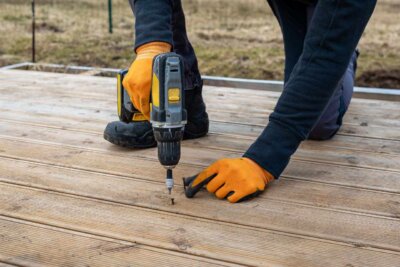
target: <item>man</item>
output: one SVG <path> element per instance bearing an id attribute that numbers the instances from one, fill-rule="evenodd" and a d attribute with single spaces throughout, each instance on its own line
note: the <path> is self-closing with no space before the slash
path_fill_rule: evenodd
<path id="1" fill-rule="evenodd" d="M 264 131 L 245 153 L 242 158 L 218 160 L 195 177 L 188 190 L 195 194 L 200 187 L 206 186 L 208 191 L 215 194 L 220 199 L 226 198 L 231 202 L 238 202 L 255 196 L 264 190 L 267 183 L 279 177 L 288 163 L 291 156 L 297 149 L 301 141 L 308 138 L 322 140 L 331 138 L 339 129 L 351 98 L 357 59 L 356 47 L 376 4 L 376 0 L 267 0 L 278 20 L 283 34 L 285 53 L 285 82 L 284 89 Z M 208 131 L 208 118 L 201 94 L 202 84 L 194 51 L 187 37 L 184 16 L 180 0 L 130 0 L 136 19 L 136 38 L 135 49 L 137 56 L 124 80 L 124 84 L 135 106 L 149 118 L 149 101 L 151 78 L 152 59 L 159 53 L 174 51 L 184 57 L 187 89 L 186 94 L 186 107 L 188 111 L 188 122 L 185 132 L 185 139 L 203 137 Z M 150 147 L 155 145 L 150 125 L 147 121 L 129 123 L 113 122 L 108 125 L 105 131 L 105 138 L 114 144 L 132 147 Z"/>

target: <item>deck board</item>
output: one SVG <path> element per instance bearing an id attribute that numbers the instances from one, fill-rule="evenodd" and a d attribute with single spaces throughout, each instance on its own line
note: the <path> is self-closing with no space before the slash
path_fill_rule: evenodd
<path id="1" fill-rule="evenodd" d="M 400 150 L 400 103 L 372 100 L 354 99 L 345 120 L 344 126 L 334 139 L 324 142 L 304 141 L 280 180 L 270 185 L 262 196 L 252 201 L 233 205 L 219 200 L 204 192 L 192 200 L 187 200 L 183 194 L 180 177 L 194 174 L 220 157 L 238 157 L 260 133 L 279 95 L 275 92 L 212 87 L 203 88 L 211 120 L 211 135 L 198 140 L 184 141 L 182 151 L 182 160 L 176 171 L 175 205 L 171 206 L 165 193 L 164 171 L 157 161 L 155 149 L 141 150 L 126 150 L 111 145 L 102 139 L 102 132 L 106 123 L 115 119 L 115 80 L 110 78 L 12 70 L 0 72 L 0 229 L 5 232 L 0 235 L 0 239 L 11 242 L 0 242 L 0 262 L 13 265 L 77 265 L 114 266 L 129 265 L 152 266 L 165 260 L 172 266 L 229 266 L 235 264 L 249 266 L 400 266 Z M 56 243 L 63 239 L 71 250 L 46 249 L 47 243 Z M 129 248 L 115 251 L 120 246 Z"/>
<path id="2" fill-rule="evenodd" d="M 13 263 L 19 266 L 106 266 L 153 266 L 156 264 L 163 266 L 231 266 L 231 264 L 220 263 L 202 258 L 196 258 L 179 253 L 172 252 L 138 244 L 134 242 L 129 242 L 81 233 L 20 220 L 0 217 L 0 239 L 3 244 L 0 248 L 0 260 Z"/>
<path id="3" fill-rule="evenodd" d="M 232 209 L 228 203 L 221 203 L 221 207 L 210 206 L 214 199 L 204 193 L 200 194 L 206 198 L 187 203 L 182 193 L 175 196 L 177 205 L 172 207 L 164 194 L 164 183 L 155 181 L 145 181 L 138 179 L 129 179 L 115 175 L 109 175 L 58 167 L 50 165 L 27 162 L 17 162 L 14 166 L 1 177 L 0 182 L 20 185 L 76 195 L 89 197 L 126 204 L 133 204 L 138 206 L 182 214 L 245 225 L 258 228 L 279 230 L 281 232 L 293 232 L 301 222 L 302 227 L 298 229 L 299 233 L 315 237 L 344 242 L 362 241 L 377 248 L 389 245 L 398 251 L 399 237 L 391 234 L 398 226 L 397 214 L 391 214 L 390 209 L 385 204 L 396 201 L 395 196 L 362 190 L 336 188 L 338 203 L 332 203 L 333 198 L 324 198 L 327 192 L 335 192 L 328 186 L 321 186 L 293 181 L 282 181 L 268 191 L 267 195 L 245 205 L 240 205 Z M 249 214 L 247 209 L 250 207 L 259 213 L 249 221 L 247 217 L 237 216 L 237 214 Z M 360 199 L 350 206 L 345 204 L 349 195 L 356 195 Z M 308 191 L 314 190 L 320 193 L 304 199 L 300 196 Z M 378 199 L 375 206 L 367 206 L 365 201 L 372 198 Z M 10 160 L 0 161 L 1 167 L 9 164 Z M 330 231 L 343 233 L 340 237 L 332 235 Z M 381 236 L 384 232 L 388 236 L 383 244 Z M 382 228 L 380 232 L 370 231 L 375 227 Z M 24 175 L 24 169 L 29 171 L 29 176 Z M 207 206 L 207 213 L 202 212 Z M 222 205 L 226 209 L 221 212 Z M 94 179 L 97 184 L 92 184 Z M 317 222 L 314 217 L 319 217 Z M 313 189 L 307 189 L 310 185 Z M 384 208 L 390 212 L 384 212 Z M 282 197 L 284 193 L 286 197 Z"/>

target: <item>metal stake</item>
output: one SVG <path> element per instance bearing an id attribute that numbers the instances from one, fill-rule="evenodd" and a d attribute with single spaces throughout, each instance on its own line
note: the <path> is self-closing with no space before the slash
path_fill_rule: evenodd
<path id="1" fill-rule="evenodd" d="M 108 0 L 108 9 L 109 25 L 109 33 L 113 33 L 112 17 L 112 0 Z"/>
<path id="2" fill-rule="evenodd" d="M 31 1 L 32 11 L 32 62 L 35 63 L 36 61 L 36 54 L 35 37 L 35 0 L 33 0 Z"/>

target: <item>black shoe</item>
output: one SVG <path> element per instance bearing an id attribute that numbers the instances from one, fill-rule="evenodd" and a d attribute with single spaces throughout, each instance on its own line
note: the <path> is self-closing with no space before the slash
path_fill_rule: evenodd
<path id="1" fill-rule="evenodd" d="M 149 121 L 144 121 L 127 123 L 120 121 L 114 121 L 109 123 L 108 123 L 104 131 L 104 139 L 114 144 L 122 147 L 135 148 L 146 148 L 155 147 L 157 144 L 155 140 L 152 127 Z"/>
<path id="2" fill-rule="evenodd" d="M 151 124 L 146 121 L 125 123 L 120 121 L 109 122 L 104 131 L 104 138 L 108 141 L 116 145 L 131 148 L 146 148 L 155 147 L 157 144 L 155 140 Z M 201 93 L 201 88 L 196 88 L 196 89 L 185 91 L 185 98 L 186 102 L 185 104 L 188 114 L 188 120 L 185 127 L 183 139 L 195 139 L 204 136 L 208 133 L 209 125 L 208 115 L 206 109 Z"/>

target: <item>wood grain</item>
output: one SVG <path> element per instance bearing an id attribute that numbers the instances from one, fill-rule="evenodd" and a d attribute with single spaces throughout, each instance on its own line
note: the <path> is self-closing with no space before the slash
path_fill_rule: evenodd
<path id="1" fill-rule="evenodd" d="M 91 117 L 96 117 L 107 115 L 108 120 L 116 119 L 115 102 L 104 96 L 103 99 L 109 99 L 106 101 L 90 97 L 84 100 L 78 95 L 71 96 L 60 95 L 58 96 L 53 93 L 45 92 L 38 92 L 38 96 L 29 99 L 25 99 L 22 92 L 18 95 L 6 92 L 0 99 L 4 100 L 3 109 L 18 109 L 33 112 L 51 110 L 58 114 L 64 113 L 71 115 L 84 116 L 88 114 L 95 113 Z M 272 111 L 274 103 L 266 111 L 264 107 L 259 107 L 252 101 L 246 98 L 242 103 L 232 104 L 231 102 L 223 103 L 223 108 L 221 108 L 221 101 L 209 100 L 206 97 L 208 112 L 212 121 L 219 122 L 227 122 L 239 124 L 249 125 L 249 118 L 251 118 L 250 124 L 264 128 L 268 121 L 268 116 Z M 366 114 L 353 114 L 349 111 L 348 115 L 344 117 L 344 125 L 349 126 L 353 129 L 367 130 L 372 133 L 382 128 L 389 130 L 392 128 L 399 128 L 400 108 L 397 110 L 389 110 L 388 115 L 378 114 L 374 113 L 370 115 Z M 17 102 L 11 101 L 16 98 L 21 99 Z"/>
<path id="2" fill-rule="evenodd" d="M 357 243 L 363 246 L 400 251 L 400 234 L 396 232 L 400 225 L 400 217 L 396 205 L 399 201 L 399 196 L 392 196 L 392 199 L 383 199 L 391 196 L 387 194 L 376 194 L 363 190 L 348 190 L 338 187 L 308 185 L 292 181 L 282 181 L 269 188 L 263 196 L 252 201 L 233 206 L 226 202 L 219 201 L 210 195 L 202 192 L 199 197 L 189 202 L 185 199 L 181 185 L 174 189 L 174 197 L 177 205 L 171 206 L 168 198 L 165 193 L 164 181 L 146 181 L 123 176 L 104 174 L 67 168 L 62 168 L 51 165 L 20 161 L 14 161 L 12 167 L 0 176 L 0 181 L 15 184 L 75 195 L 82 196 L 153 209 L 242 225 L 318 238 L 322 238 L 350 244 Z M 0 159 L 0 167 L 10 165 L 11 160 Z M 371 198 L 377 199 L 376 203 L 367 204 Z M 383 243 L 381 237 L 384 232 L 387 237 Z M 380 228 L 379 232 L 369 230 L 372 228 Z M 236 216 L 243 213 L 247 216 Z M 339 201 L 335 202 L 333 196 Z"/>
<path id="3" fill-rule="evenodd" d="M 272 264 L 280 264 L 290 266 L 332 266 L 345 265 L 349 262 L 364 266 L 394 266 L 400 262 L 400 255 L 393 252 L 388 252 L 360 247 L 356 244 L 346 246 L 332 242 L 297 236 L 202 219 L 193 220 L 190 216 L 179 215 L 153 209 L 140 208 L 79 197 L 68 197 L 62 194 L 41 190 L 29 189 L 18 186 L 13 186 L 2 184 L 0 190 L 5 193 L 0 195 L 0 207 L 4 215 L 17 218 L 96 235 L 128 241 L 175 251 L 184 251 L 185 253 L 247 265 L 253 265 L 258 266 Z"/>
<path id="4" fill-rule="evenodd" d="M 183 142 L 181 162 L 175 171 L 177 185 L 174 190 L 175 206 L 171 205 L 164 185 L 165 171 L 158 162 L 155 149 L 139 150 L 127 150 L 111 145 L 101 137 L 107 121 L 115 120 L 115 79 L 99 77 L 23 71 L 0 71 L 0 265 L 35 266 L 238 266 L 400 266 L 400 140 L 400 104 L 395 102 L 353 99 L 342 128 L 336 137 L 326 142 L 307 141 L 302 143 L 280 180 L 269 185 L 265 193 L 252 201 L 234 205 L 218 200 L 206 192 L 200 192 L 194 199 L 188 200 L 184 196 L 180 177 L 195 174 L 220 157 L 239 157 L 262 131 L 280 94 L 273 92 L 213 87 L 204 87 L 204 94 L 211 120 L 210 135 L 204 138 Z"/>
<path id="5" fill-rule="evenodd" d="M 103 238 L 101 237 L 49 226 L 14 219 L 0 216 L 0 260 L 12 264 L 19 266 L 101 266 L 107 267 L 112 266 L 194 266 L 232 266 L 232 264 L 209 260 L 203 258 L 187 256 L 181 253 L 174 253 L 167 250 L 162 250 L 132 242 L 120 240 Z"/>
<path id="6" fill-rule="evenodd" d="M 284 173 L 284 177 L 299 179 L 304 179 L 326 183 L 381 190 L 392 192 L 399 192 L 399 171 L 386 171 L 385 166 L 392 162 L 391 167 L 397 168 L 396 162 L 397 154 L 393 157 L 388 154 L 383 156 L 392 159 L 387 163 L 380 160 L 381 154 L 361 154 L 357 151 L 338 150 L 329 158 L 331 154 L 318 153 L 322 157 L 315 159 L 312 151 L 301 152 L 301 150 L 297 153 L 302 153 L 303 157 L 295 156 Z M 41 136 L 41 132 L 36 133 L 36 138 L 41 139 L 34 144 L 32 139 L 27 138 L 35 136 L 35 131 L 29 131 L 22 133 L 23 138 L 3 136 L 0 141 L 5 149 L 7 146 L 12 156 L 23 157 L 29 156 L 23 146 L 19 149 L 14 147 L 15 143 L 21 142 L 35 150 L 35 154 L 28 158 L 33 159 L 38 156 L 42 159 L 56 157 L 61 153 L 81 154 L 94 152 L 93 157 L 109 157 L 112 162 L 114 155 L 120 158 L 127 158 L 147 160 L 147 166 L 157 162 L 156 149 L 140 150 L 132 150 L 122 149 L 109 144 L 101 138 L 94 138 L 91 134 L 75 132 L 73 136 L 54 130 L 55 134 L 51 134 L 51 129 Z M 218 150 L 210 148 L 197 149 L 202 145 L 197 143 L 202 141 L 185 141 L 182 148 L 184 152 L 177 172 L 178 175 L 187 176 L 197 172 L 220 157 L 236 157 L 241 155 L 241 151 L 230 150 Z M 46 149 L 41 149 L 40 144 L 47 144 Z M 60 152 L 57 146 L 64 149 L 68 146 L 67 150 Z M 210 140 L 205 147 L 209 146 L 211 140 L 207 137 L 202 140 Z M 362 168 L 369 163 L 369 169 Z M 79 160 L 85 163 L 85 157 Z M 338 157 L 341 162 L 334 162 Z M 63 141 L 57 142 L 61 136 Z M 303 156 L 311 154 L 310 158 Z M 340 155 L 347 155 L 345 158 Z"/>

